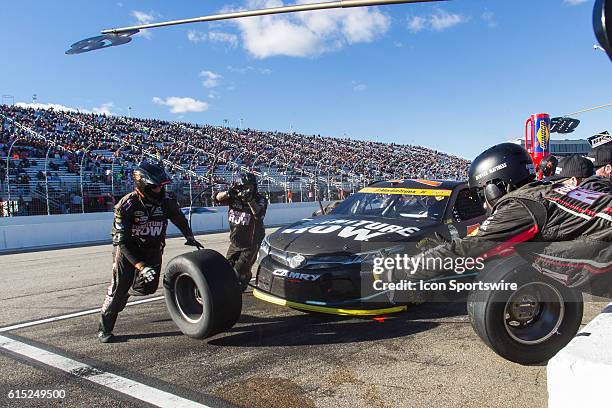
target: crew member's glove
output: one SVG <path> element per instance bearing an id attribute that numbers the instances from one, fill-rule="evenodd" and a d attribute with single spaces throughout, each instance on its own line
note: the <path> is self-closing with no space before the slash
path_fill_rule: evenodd
<path id="1" fill-rule="evenodd" d="M 156 272 L 153 268 L 146 266 L 142 269 L 141 269 L 139 274 L 142 280 L 143 280 L 147 283 L 148 283 L 154 280 Z"/>
<path id="2" fill-rule="evenodd" d="M 250 201 L 253 197 L 253 193 L 250 190 L 246 189 L 247 190 L 242 190 L 238 192 L 238 198 L 246 202 Z"/>
<path id="3" fill-rule="evenodd" d="M 227 191 L 229 198 L 234 199 L 238 198 L 238 194 L 239 192 L 233 187 L 232 187 Z"/>
<path id="4" fill-rule="evenodd" d="M 195 246 L 198 249 L 204 249 L 204 246 L 200 243 L 192 236 L 188 237 L 186 239 L 185 245 L 191 246 Z"/>
<path id="5" fill-rule="evenodd" d="M 441 233 L 436 232 L 433 237 L 427 237 L 417 242 L 416 246 L 420 251 L 424 253 L 437 247 L 446 244 L 450 242 L 450 241 L 440 234 Z"/>

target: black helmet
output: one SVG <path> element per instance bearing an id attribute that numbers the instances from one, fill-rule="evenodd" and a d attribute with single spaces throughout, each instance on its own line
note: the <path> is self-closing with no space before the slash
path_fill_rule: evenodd
<path id="1" fill-rule="evenodd" d="M 484 189 L 484 195 L 488 202 L 492 205 L 500 198 L 507 193 L 535 180 L 535 168 L 531 157 L 527 151 L 519 145 L 514 143 L 501 143 L 488 149 L 475 158 L 470 166 L 468 183 L 470 188 Z"/>
<path id="2" fill-rule="evenodd" d="M 555 174 L 558 163 L 559 165 L 559 161 L 554 155 L 549 155 L 542 159 L 538 167 L 538 170 L 541 171 L 544 177 L 549 177 Z"/>
<path id="3" fill-rule="evenodd" d="M 250 185 L 254 187 L 254 192 L 257 192 L 257 180 L 255 174 L 254 174 L 250 172 L 245 172 L 240 174 L 240 175 L 234 184 L 236 188 L 240 189 Z"/>
<path id="4" fill-rule="evenodd" d="M 133 176 L 135 183 L 136 190 L 147 200 L 155 204 L 160 204 L 164 196 L 164 192 L 163 189 L 158 193 L 153 192 L 152 189 L 158 187 L 164 188 L 162 187 L 172 181 L 161 163 L 156 163 L 149 161 L 142 161 L 134 171 Z"/>

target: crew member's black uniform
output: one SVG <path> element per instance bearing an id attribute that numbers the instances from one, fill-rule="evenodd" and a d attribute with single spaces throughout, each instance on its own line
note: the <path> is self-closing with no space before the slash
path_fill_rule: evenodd
<path id="1" fill-rule="evenodd" d="M 608 177 L 598 176 L 594 175 L 582 181 L 581 187 L 592 190 L 601 192 L 605 192 L 612 195 L 612 179 Z"/>
<path id="2" fill-rule="evenodd" d="M 504 256 L 516 251 L 527 259 L 539 271 L 571 287 L 579 287 L 584 290 L 591 291 L 587 286 L 593 277 L 612 271 L 612 195 L 579 187 L 564 184 L 558 180 L 527 183 L 512 191 L 500 194 L 496 186 L 485 185 L 485 192 L 493 202 L 492 215 L 470 236 L 437 246 L 425 252 L 425 258 L 438 259 L 464 257 L 484 257 Z M 470 185 L 477 185 L 476 180 L 487 177 L 505 188 L 499 181 L 509 178 L 503 173 L 495 179 L 495 172 L 506 171 L 512 175 L 521 166 L 513 157 L 523 154 L 518 147 L 501 144 L 484 153 L 474 161 L 475 170 L 470 169 Z M 426 279 L 453 272 L 435 269 L 436 262 L 428 261 L 428 269 L 418 270 L 412 278 Z M 514 176 L 519 182 L 526 177 Z M 597 288 L 608 290 L 612 288 Z"/>
<path id="3" fill-rule="evenodd" d="M 163 249 L 165 245 L 166 230 L 170 219 L 185 237 L 193 237 L 192 232 L 185 217 L 181 211 L 175 198 L 167 192 L 159 205 L 150 203 L 135 190 L 123 197 L 116 205 L 112 233 L 114 249 L 113 276 L 104 301 L 100 323 L 100 330 L 106 333 L 111 332 L 114 327 L 118 314 L 123 310 L 130 295 L 148 295 L 157 291 L 160 275 Z M 136 274 L 138 264 L 149 266 L 155 270 L 154 278 L 148 282 Z"/>
<path id="4" fill-rule="evenodd" d="M 264 220 L 268 204 L 266 197 L 256 192 L 252 199 L 260 209 L 255 215 L 245 200 L 235 197 L 230 197 L 228 203 L 229 207 L 228 216 L 228 220 L 230 228 L 230 245 L 226 257 L 230 263 L 239 274 L 241 282 L 244 284 L 249 282 L 252 276 L 251 269 L 256 259 L 262 241 L 265 235 Z"/>
<path id="5" fill-rule="evenodd" d="M 216 199 L 221 203 L 229 205 L 228 218 L 230 229 L 230 244 L 226 257 L 239 275 L 240 282 L 243 290 L 245 290 L 252 276 L 251 268 L 256 260 L 260 245 L 265 236 L 264 219 L 268 204 L 266 197 L 258 193 L 256 175 L 246 172 L 241 174 L 229 190 L 218 194 Z"/>

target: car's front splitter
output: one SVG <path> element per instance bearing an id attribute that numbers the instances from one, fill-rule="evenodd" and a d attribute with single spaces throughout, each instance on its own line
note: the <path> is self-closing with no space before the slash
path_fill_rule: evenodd
<path id="1" fill-rule="evenodd" d="M 274 304 L 293 308 L 306 311 L 338 315 L 359 316 L 375 316 L 401 312 L 407 310 L 407 305 L 373 309 L 363 309 L 341 308 L 326 306 L 301 303 L 290 301 L 273 295 L 258 289 L 253 288 L 253 295 L 259 299 Z"/>

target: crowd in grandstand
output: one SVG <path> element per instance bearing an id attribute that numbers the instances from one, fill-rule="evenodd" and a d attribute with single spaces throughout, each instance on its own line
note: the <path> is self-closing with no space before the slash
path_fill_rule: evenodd
<path id="1" fill-rule="evenodd" d="M 0 105 L 0 158 L 6 158 L 12 143 L 17 140 L 11 150 L 8 171 L 12 186 L 25 186 L 20 194 L 28 194 L 30 189 L 39 189 L 44 181 L 59 183 L 81 176 L 81 162 L 87 183 L 105 185 L 116 183 L 128 185 L 131 177 L 129 169 L 145 156 L 166 158 L 177 184 L 190 179 L 189 170 L 199 184 L 227 182 L 218 176 L 218 168 L 232 171 L 242 167 L 258 171 L 283 175 L 288 182 L 305 176 L 343 183 L 350 178 L 364 184 L 378 179 L 401 178 L 466 179 L 468 163 L 465 159 L 417 146 L 278 132 L 242 129 L 145 119 L 101 115 L 68 111 L 34 109 L 26 107 Z M 6 190 L 6 166 L 0 166 L 1 192 Z M 34 173 L 26 171 L 43 162 L 47 165 L 47 175 L 40 169 Z M 101 207 L 106 208 L 109 202 L 101 200 Z M 64 193 L 79 194 L 75 188 Z"/>

